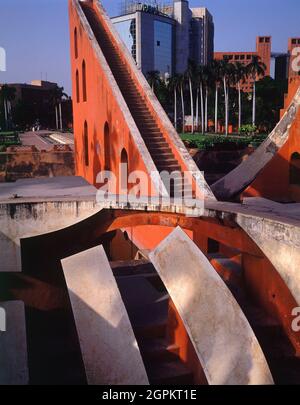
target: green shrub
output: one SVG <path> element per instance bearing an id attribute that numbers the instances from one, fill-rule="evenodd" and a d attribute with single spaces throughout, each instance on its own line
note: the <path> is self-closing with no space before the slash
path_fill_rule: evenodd
<path id="1" fill-rule="evenodd" d="M 188 147 L 192 148 L 196 148 L 202 150 L 233 150 L 245 148 L 251 144 L 252 146 L 257 147 L 265 139 L 267 135 L 263 134 L 259 135 L 257 134 L 253 136 L 229 136 L 222 135 L 200 134 L 182 134 L 181 138 Z"/>
<path id="2" fill-rule="evenodd" d="M 244 125 L 240 127 L 240 134 L 249 135 L 254 134 L 256 132 L 257 128 L 255 125 L 247 124 L 248 125 Z"/>

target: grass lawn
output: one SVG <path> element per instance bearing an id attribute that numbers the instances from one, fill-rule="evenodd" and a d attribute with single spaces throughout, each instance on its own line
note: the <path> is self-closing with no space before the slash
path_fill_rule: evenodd
<path id="1" fill-rule="evenodd" d="M 188 147 L 193 148 L 197 148 L 202 150 L 219 149 L 233 149 L 246 148 L 250 143 L 253 147 L 257 147 L 266 139 L 267 135 L 265 134 L 256 134 L 251 136 L 239 135 L 238 134 L 234 135 L 213 134 L 209 133 L 205 134 L 199 133 L 190 134 L 192 133 L 180 133 L 181 138 Z"/>

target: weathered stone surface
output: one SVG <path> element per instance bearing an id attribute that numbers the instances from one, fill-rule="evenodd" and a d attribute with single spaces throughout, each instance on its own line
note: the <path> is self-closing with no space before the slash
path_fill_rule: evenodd
<path id="1" fill-rule="evenodd" d="M 168 291 L 183 321 L 200 361 L 209 383 L 213 385 L 238 384 L 272 384 L 273 380 L 265 358 L 256 338 L 246 318 L 227 287 L 215 271 L 205 256 L 180 228 L 176 228 L 150 255 L 150 259 L 156 268 Z"/>
<path id="2" fill-rule="evenodd" d="M 300 226 L 298 221 L 287 223 L 278 219 L 264 218 L 253 215 L 237 214 L 237 222 L 254 241 L 263 252 L 273 265 L 284 281 L 295 299 L 298 305 L 300 305 L 300 274 L 299 270 L 300 256 Z"/>
<path id="3" fill-rule="evenodd" d="M 0 308 L 5 309 L 6 323 L 6 331 L 0 331 L 0 385 L 24 385 L 29 383 L 29 378 L 27 354 L 26 327 L 24 306 L 23 302 L 17 301 L 10 301 L 6 302 L 0 302 Z"/>
<path id="4" fill-rule="evenodd" d="M 81 178 L 75 177 L 60 177 L 44 179 L 40 179 L 20 180 L 15 183 L 8 183 L 0 185 L 0 251 L 6 253 L 2 255 L 0 263 L 0 271 L 21 272 L 20 239 L 35 236 L 62 229 L 88 218 L 102 209 L 96 204 L 96 189 Z"/>
<path id="5" fill-rule="evenodd" d="M 86 372 L 88 384 L 107 384 L 111 385 L 122 384 L 148 384 L 148 379 L 136 340 L 124 305 L 116 282 L 105 253 L 102 245 L 62 260 L 62 264 L 69 292 Z"/>

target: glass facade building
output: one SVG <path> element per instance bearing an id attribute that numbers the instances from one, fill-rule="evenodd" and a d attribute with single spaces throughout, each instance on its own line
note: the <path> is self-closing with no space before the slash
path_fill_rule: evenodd
<path id="1" fill-rule="evenodd" d="M 114 23 L 115 28 L 125 44 L 135 61 L 137 56 L 136 53 L 136 20 L 137 19 L 134 18 Z"/>
<path id="2" fill-rule="evenodd" d="M 167 8 L 151 7 L 146 4 L 138 2 L 132 3 L 133 7 L 128 9 L 125 7 L 124 14 L 112 18 L 112 22 L 124 43 L 133 57 L 139 69 L 147 76 L 148 72 L 153 71 L 159 71 L 162 78 L 173 75 L 175 73 L 184 73 L 188 66 L 188 60 L 190 59 L 201 65 L 206 65 L 213 59 L 214 45 L 214 27 L 213 18 L 206 8 L 189 8 L 189 2 L 185 0 L 174 0 L 173 5 Z"/>
<path id="3" fill-rule="evenodd" d="M 171 24 L 155 20 L 154 23 L 154 70 L 159 71 L 164 76 L 167 72 L 170 76 L 172 74 L 173 56 L 173 27 Z"/>

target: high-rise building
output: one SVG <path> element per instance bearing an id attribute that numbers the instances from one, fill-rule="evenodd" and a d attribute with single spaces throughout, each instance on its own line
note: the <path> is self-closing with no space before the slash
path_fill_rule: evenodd
<path id="1" fill-rule="evenodd" d="M 142 70 L 145 75 L 151 71 L 159 71 L 162 77 L 176 73 L 183 73 L 187 68 L 189 59 L 194 60 L 198 64 L 206 64 L 213 59 L 214 41 L 214 27 L 213 18 L 206 8 L 200 8 L 190 9 L 188 0 L 175 0 L 170 4 L 145 4 L 132 0 L 123 2 L 122 15 L 112 18 L 115 28 L 124 42 L 138 66 Z"/>
<path id="2" fill-rule="evenodd" d="M 191 57 L 197 64 L 206 65 L 213 60 L 214 54 L 214 28 L 213 17 L 206 8 L 192 8 L 191 36 L 190 41 L 190 53 Z"/>

